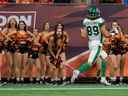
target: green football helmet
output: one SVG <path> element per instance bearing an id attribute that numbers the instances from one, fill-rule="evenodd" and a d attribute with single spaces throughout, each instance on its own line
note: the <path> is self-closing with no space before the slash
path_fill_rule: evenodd
<path id="1" fill-rule="evenodd" d="M 100 17 L 100 11 L 97 7 L 93 6 L 94 7 L 90 7 L 88 10 L 88 14 L 90 18 L 95 18 Z"/>

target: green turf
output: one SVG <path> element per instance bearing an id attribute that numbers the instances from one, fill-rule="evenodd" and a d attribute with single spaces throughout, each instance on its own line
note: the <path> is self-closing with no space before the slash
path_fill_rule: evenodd
<path id="1" fill-rule="evenodd" d="M 116 86 L 112 85 L 114 86 L 106 86 L 98 84 L 74 84 L 63 86 L 42 85 L 43 84 L 8 84 L 4 86 L 1 86 L 0 89 L 0 96 L 128 96 L 128 85 Z M 123 88 L 124 88 L 126 89 L 121 89 Z M 118 89 L 119 87 L 120 89 Z M 82 89 L 79 89 L 80 88 Z M 59 90 L 60 89 L 62 90 Z"/>

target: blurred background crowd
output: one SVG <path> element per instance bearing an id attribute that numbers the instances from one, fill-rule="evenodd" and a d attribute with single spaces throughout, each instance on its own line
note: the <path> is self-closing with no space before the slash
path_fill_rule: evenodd
<path id="1" fill-rule="evenodd" d="M 33 3 L 80 3 L 93 4 L 106 3 L 120 3 L 125 4 L 123 3 L 128 4 L 128 0 L 0 0 L 0 3 L 28 3 L 26 4 Z"/>

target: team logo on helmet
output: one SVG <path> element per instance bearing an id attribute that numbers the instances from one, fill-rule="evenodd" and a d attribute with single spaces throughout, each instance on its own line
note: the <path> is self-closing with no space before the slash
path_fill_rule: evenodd
<path id="1" fill-rule="evenodd" d="M 89 17 L 94 18 L 96 18 L 100 16 L 100 10 L 94 6 L 92 8 L 91 6 L 88 10 Z"/>

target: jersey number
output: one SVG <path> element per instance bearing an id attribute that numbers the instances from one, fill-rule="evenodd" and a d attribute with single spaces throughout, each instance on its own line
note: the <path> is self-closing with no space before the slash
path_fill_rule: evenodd
<path id="1" fill-rule="evenodd" d="M 87 31 L 89 36 L 94 35 L 98 35 L 99 33 L 99 31 L 98 26 L 94 26 L 90 27 L 92 26 L 87 26 Z"/>

